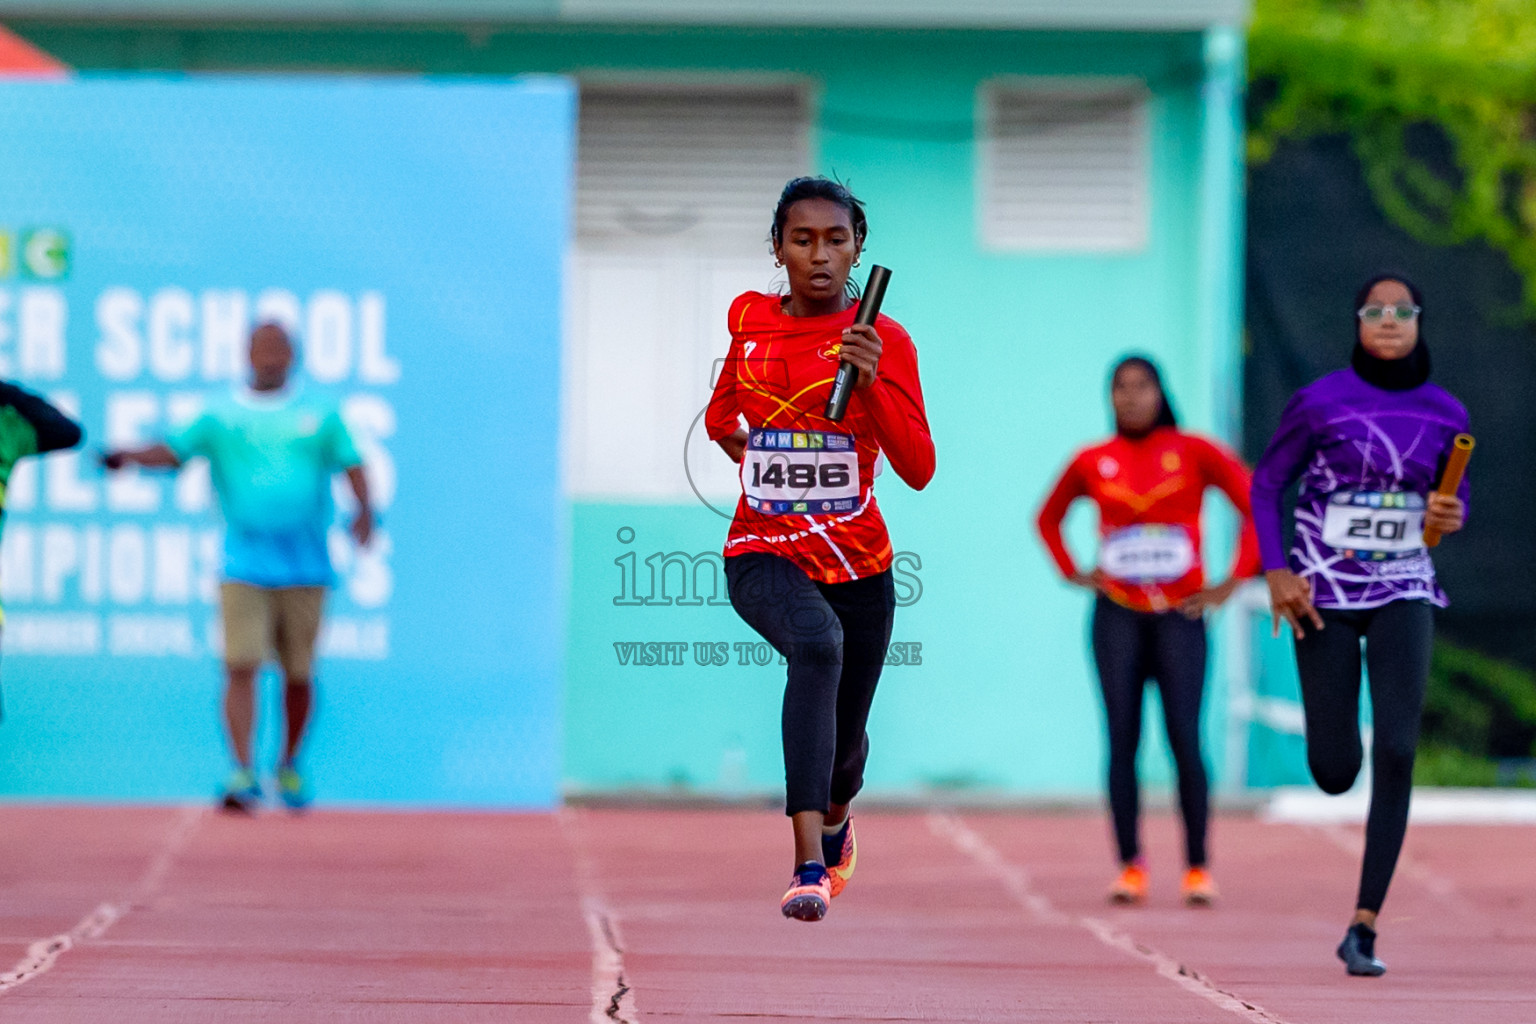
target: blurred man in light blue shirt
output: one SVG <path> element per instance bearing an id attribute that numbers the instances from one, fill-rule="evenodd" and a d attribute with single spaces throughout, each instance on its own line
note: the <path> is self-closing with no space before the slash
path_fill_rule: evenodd
<path id="1" fill-rule="evenodd" d="M 335 403 L 290 385 L 294 351 L 286 331 L 274 324 L 264 324 L 252 332 L 249 352 L 252 371 L 250 387 L 211 402 L 200 416 L 161 444 L 109 453 L 104 464 L 114 470 L 131 464 L 174 469 L 199 456 L 207 458 L 226 524 L 224 575 L 221 597 L 227 679 L 225 714 L 237 766 L 220 795 L 225 809 L 253 814 L 263 794 L 250 757 L 256 676 L 270 652 L 280 663 L 285 680 L 286 743 L 277 774 L 279 795 L 295 811 L 305 806 L 310 796 L 295 763 L 312 703 L 314 653 L 321 625 L 325 592 L 335 581 L 326 538 L 333 519 L 332 475 L 344 472 L 359 504 L 350 533 L 364 547 L 372 536 L 373 516 L 362 460 Z"/>

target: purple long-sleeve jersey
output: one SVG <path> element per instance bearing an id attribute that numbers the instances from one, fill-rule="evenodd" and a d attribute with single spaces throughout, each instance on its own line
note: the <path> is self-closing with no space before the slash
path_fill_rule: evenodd
<path id="1" fill-rule="evenodd" d="M 1373 608 L 1398 599 L 1427 599 L 1442 608 L 1447 602 L 1422 539 L 1425 498 L 1434 487 L 1454 435 L 1467 429 L 1469 417 L 1464 406 L 1441 387 L 1427 383 L 1405 391 L 1390 391 L 1368 384 L 1350 367 L 1328 375 L 1296 392 L 1282 414 L 1280 425 L 1252 474 L 1252 509 L 1265 571 L 1288 567 L 1311 581 L 1316 607 Z M 1282 494 L 1300 477 L 1301 485 L 1288 564 L 1283 526 Z M 1469 492 L 1464 478 L 1459 493 L 1465 503 Z"/>

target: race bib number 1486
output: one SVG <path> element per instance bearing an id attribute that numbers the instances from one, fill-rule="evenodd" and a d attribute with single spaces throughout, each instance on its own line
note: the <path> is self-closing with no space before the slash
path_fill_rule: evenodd
<path id="1" fill-rule="evenodd" d="M 858 455 L 851 435 L 818 431 L 788 431 L 752 429 L 739 471 L 748 506 L 764 514 L 825 514 L 852 511 L 859 507 Z"/>

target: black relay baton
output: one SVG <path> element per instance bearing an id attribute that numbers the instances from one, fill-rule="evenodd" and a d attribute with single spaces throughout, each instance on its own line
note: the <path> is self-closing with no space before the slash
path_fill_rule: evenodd
<path id="1" fill-rule="evenodd" d="M 878 316 L 891 272 L 883 266 L 873 265 L 861 298 L 854 322 L 858 325 L 872 326 Z M 834 422 L 840 422 L 845 416 L 849 400 L 858 380 L 858 368 L 843 360 L 838 369 L 824 414 L 826 418 Z"/>

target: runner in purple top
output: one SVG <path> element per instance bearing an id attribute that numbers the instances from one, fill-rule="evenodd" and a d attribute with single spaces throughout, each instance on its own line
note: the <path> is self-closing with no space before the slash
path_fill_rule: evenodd
<path id="1" fill-rule="evenodd" d="M 1358 334 L 1350 365 L 1296 392 L 1253 475 L 1252 506 L 1277 630 L 1283 616 L 1293 629 L 1305 716 L 1309 769 L 1321 788 L 1334 795 L 1352 787 L 1364 759 L 1358 721 L 1362 637 L 1369 674 L 1373 716 L 1372 789 L 1357 911 L 1338 953 L 1351 975 L 1381 975 L 1386 966 L 1374 956 L 1375 924 L 1400 851 L 1407 822 L 1414 756 L 1429 670 L 1433 628 L 1432 607 L 1447 604 L 1422 537 L 1426 524 L 1449 535 L 1463 526 L 1467 485 L 1456 498 L 1433 493 L 1454 435 L 1467 429 L 1467 411 L 1453 396 L 1428 381 L 1431 360 L 1422 335 L 1422 296 L 1402 275 L 1379 275 L 1366 283 L 1355 298 Z M 1283 528 L 1282 494 L 1301 481 L 1288 563 Z"/>

